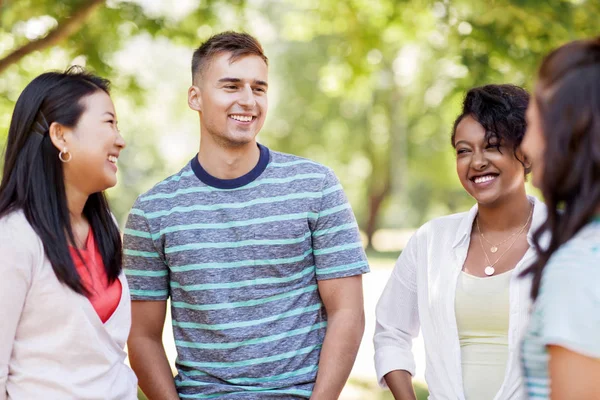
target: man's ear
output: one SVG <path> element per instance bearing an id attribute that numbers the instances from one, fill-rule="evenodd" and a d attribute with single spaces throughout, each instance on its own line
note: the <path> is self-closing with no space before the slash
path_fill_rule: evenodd
<path id="1" fill-rule="evenodd" d="M 49 135 L 53 145 L 57 148 L 60 153 L 64 148 L 68 146 L 68 142 L 70 138 L 71 133 L 71 129 L 64 126 L 57 122 L 52 122 L 49 128 Z"/>
<path id="2" fill-rule="evenodd" d="M 191 109 L 196 111 L 201 112 L 202 107 L 201 94 L 201 90 L 198 86 L 192 85 L 188 90 L 188 104 Z"/>

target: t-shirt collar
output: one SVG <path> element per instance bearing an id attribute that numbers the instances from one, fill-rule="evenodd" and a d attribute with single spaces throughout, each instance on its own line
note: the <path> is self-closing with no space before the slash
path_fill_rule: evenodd
<path id="1" fill-rule="evenodd" d="M 260 154 L 258 162 L 252 170 L 245 174 L 237 178 L 231 179 L 220 179 L 209 174 L 199 163 L 197 154 L 191 161 L 191 167 L 197 178 L 207 185 L 221 189 L 235 189 L 246 185 L 257 179 L 265 170 L 270 160 L 270 152 L 268 148 L 258 143 Z"/>

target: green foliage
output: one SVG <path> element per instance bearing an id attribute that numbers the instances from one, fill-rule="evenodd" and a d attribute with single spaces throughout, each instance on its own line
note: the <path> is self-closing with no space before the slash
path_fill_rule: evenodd
<path id="1" fill-rule="evenodd" d="M 275 100 L 260 140 L 278 150 L 306 156 L 331 166 L 340 177 L 363 229 L 378 216 L 379 227 L 414 227 L 437 215 L 466 209 L 472 202 L 460 186 L 454 172 L 453 152 L 449 142 L 450 130 L 465 90 L 486 83 L 514 83 L 532 89 L 536 67 L 544 54 L 564 42 L 597 34 L 596 24 L 600 16 L 600 2 L 589 0 L 497 0 L 486 2 L 467 0 L 442 1 L 406 0 L 306 0 L 205 1 L 194 3 L 182 15 L 148 9 L 136 1 L 111 0 L 99 7 L 74 33 L 58 44 L 30 54 L 0 74 L 0 142 L 5 137 L 14 103 L 22 89 L 32 78 L 47 69 L 62 69 L 76 61 L 112 80 L 120 120 L 130 146 L 121 159 L 121 184 L 109 194 L 121 221 L 137 195 L 190 158 L 197 147 L 197 120 L 184 103 L 189 65 L 167 64 L 169 55 L 158 53 L 149 58 L 132 44 L 141 39 L 188 54 L 211 34 L 228 29 L 247 30 L 263 41 L 271 62 L 271 98 Z M 56 28 L 86 2 L 82 0 L 6 0 L 0 3 L 0 59 L 33 39 L 31 23 Z M 175 159 L 164 151 L 164 135 L 182 131 L 187 140 L 182 152 L 190 151 Z M 120 57 L 138 53 L 141 61 L 126 69 L 118 61 Z M 156 123 L 156 112 L 162 114 L 163 124 Z"/>

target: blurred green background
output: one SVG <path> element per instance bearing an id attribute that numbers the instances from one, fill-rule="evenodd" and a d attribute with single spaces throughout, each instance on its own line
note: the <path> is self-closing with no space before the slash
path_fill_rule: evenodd
<path id="1" fill-rule="evenodd" d="M 311 158 L 334 168 L 349 196 L 361 228 L 370 237 L 379 228 L 413 228 L 434 216 L 464 210 L 472 203 L 456 179 L 448 136 L 465 90 L 479 84 L 508 82 L 532 88 L 535 71 L 543 54 L 566 41 L 598 34 L 600 3 L 596 0 L 457 0 L 451 1 L 339 0 L 176 0 L 0 0 L 0 144 L 4 143 L 14 103 L 25 85 L 35 76 L 49 69 L 63 69 L 72 64 L 82 65 L 111 80 L 121 129 L 129 145 L 120 159 L 120 184 L 109 192 L 116 215 L 123 221 L 136 196 L 169 174 L 177 172 L 198 150 L 199 125 L 197 115 L 187 108 L 186 94 L 190 81 L 190 60 L 193 49 L 212 34 L 225 30 L 244 30 L 256 36 L 263 44 L 270 61 L 270 112 L 259 140 L 272 148 Z"/>
<path id="2" fill-rule="evenodd" d="M 532 89 L 537 66 L 545 53 L 567 41 L 599 34 L 600 8 L 599 0 L 444 0 L 436 1 L 402 0 L 171 0 L 0 0 L 0 146 L 4 145 L 15 101 L 26 84 L 43 71 L 79 64 L 113 81 L 113 95 L 121 130 L 129 145 L 119 159 L 119 184 L 109 191 L 112 208 L 122 224 L 136 197 L 163 178 L 178 171 L 199 149 L 199 117 L 187 107 L 187 89 L 191 82 L 190 67 L 192 51 L 211 35 L 224 30 L 243 30 L 256 36 L 263 44 L 270 61 L 270 112 L 258 140 L 274 149 L 310 158 L 333 167 L 343 184 L 369 245 L 369 255 L 383 259 L 387 271 L 412 230 L 430 218 L 467 209 L 473 202 L 462 189 L 454 172 L 454 156 L 449 141 L 452 123 L 459 110 L 464 92 L 473 86 L 491 83 L 512 83 Z M 387 398 L 369 381 L 354 380 L 356 387 L 371 391 L 367 398 Z M 378 293 L 366 293 L 366 300 L 378 297 Z"/>

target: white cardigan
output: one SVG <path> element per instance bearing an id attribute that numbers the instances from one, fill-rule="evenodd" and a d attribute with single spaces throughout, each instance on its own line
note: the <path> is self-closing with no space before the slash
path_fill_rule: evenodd
<path id="1" fill-rule="evenodd" d="M 378 303 L 376 311 L 376 328 L 374 337 L 376 373 L 381 386 L 386 386 L 383 376 L 394 370 L 406 370 L 414 376 L 415 364 L 411 349 L 413 340 L 421 330 L 425 346 L 426 358 L 425 378 L 430 392 L 429 400 L 464 400 L 460 347 L 454 307 L 457 280 L 466 258 L 474 219 L 477 213 L 477 205 L 468 212 L 442 217 L 426 223 L 412 237 L 398 259 L 391 276 Z M 524 399 L 519 358 L 519 344 L 527 324 L 530 304 L 530 279 L 519 277 L 520 272 L 532 264 L 536 252 L 530 248 L 515 268 L 509 287 L 510 305 L 509 328 L 508 334 L 509 354 L 504 381 L 494 400 L 511 400 Z M 531 227 L 526 237 L 531 245 L 533 233 L 546 219 L 546 206 L 534 197 L 528 197 L 535 204 Z"/>
<path id="2" fill-rule="evenodd" d="M 0 400 L 12 399 L 83 400 L 93 399 L 128 400 L 137 399 L 137 380 L 134 373 L 124 362 L 126 355 L 124 348 L 131 326 L 131 309 L 128 285 L 123 274 L 119 277 L 123 289 L 119 306 L 104 325 L 88 299 L 59 282 L 44 252 L 42 242 L 29 224 L 21 211 L 15 211 L 0 219 Z"/>

